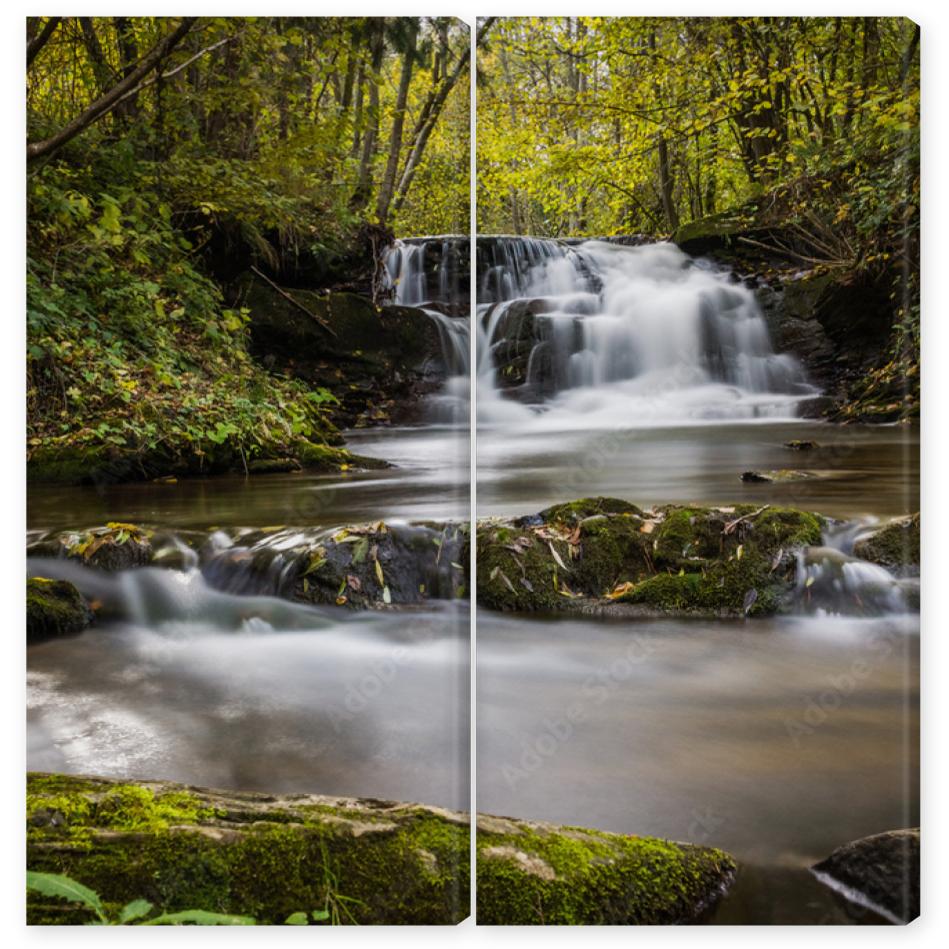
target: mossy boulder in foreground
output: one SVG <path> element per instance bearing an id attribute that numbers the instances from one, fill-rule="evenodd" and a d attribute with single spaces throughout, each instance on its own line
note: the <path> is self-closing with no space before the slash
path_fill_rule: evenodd
<path id="1" fill-rule="evenodd" d="M 739 505 L 716 507 L 666 505 L 645 511 L 628 502 L 609 498 L 591 498 L 557 505 L 535 515 L 512 519 L 485 519 L 478 524 L 479 600 L 486 606 L 502 610 L 613 609 L 618 603 L 641 613 L 690 613 L 706 615 L 765 615 L 780 610 L 794 583 L 797 549 L 820 543 L 824 519 L 817 514 L 774 506 Z"/>
<path id="2" fill-rule="evenodd" d="M 817 877 L 851 899 L 856 895 L 896 922 L 910 922 L 920 914 L 920 831 L 918 827 L 885 832 L 859 839 L 839 847 L 827 858 L 812 868 Z"/>
<path id="3" fill-rule="evenodd" d="M 77 634 L 89 626 L 92 621 L 93 615 L 88 605 L 76 587 L 67 581 L 34 577 L 28 579 L 26 584 L 27 606 L 27 643 L 32 644 L 59 637 Z"/>
<path id="4" fill-rule="evenodd" d="M 146 899 L 165 912 L 194 909 L 255 917 L 258 923 L 281 923 L 292 913 L 328 909 L 343 923 L 453 924 L 469 915 L 469 820 L 466 814 L 415 804 L 301 794 L 278 795 L 210 790 L 158 782 L 126 783 L 104 779 L 61 775 L 30 774 L 27 786 L 27 864 L 29 870 L 67 875 L 96 891 L 111 910 L 135 899 Z M 90 914 L 75 905 L 30 893 L 27 910 L 30 924 L 86 923 Z"/>
<path id="5" fill-rule="evenodd" d="M 627 836 L 586 829 L 479 815 L 477 842 L 477 916 L 479 924 L 606 924 L 639 925 L 687 923 L 698 919 L 727 891 L 737 869 L 734 860 L 721 850 L 647 837 Z"/>

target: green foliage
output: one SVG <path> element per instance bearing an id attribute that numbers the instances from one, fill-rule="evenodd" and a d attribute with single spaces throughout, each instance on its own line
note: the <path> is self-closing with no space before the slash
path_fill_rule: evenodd
<path id="1" fill-rule="evenodd" d="M 82 905 L 94 913 L 97 919 L 91 925 L 182 925 L 186 924 L 203 925 L 255 925 L 255 920 L 251 917 L 228 915 L 199 910 L 189 910 L 155 916 L 148 918 L 154 907 L 149 901 L 142 899 L 133 900 L 121 908 L 115 916 L 109 913 L 97 893 L 66 875 L 27 871 L 27 888 L 45 896 L 53 897 Z"/>
<path id="2" fill-rule="evenodd" d="M 96 918 L 90 925 L 256 925 L 254 917 L 218 913 L 195 909 L 151 915 L 155 907 L 146 899 L 136 899 L 124 905 L 114 914 L 110 913 L 97 893 L 66 875 L 27 871 L 27 889 L 42 895 L 80 904 L 95 914 Z M 308 925 L 311 918 L 314 922 L 324 922 L 332 918 L 328 910 L 314 910 L 309 915 L 304 912 L 293 913 L 285 920 L 285 925 Z"/>
<path id="3" fill-rule="evenodd" d="M 801 206 L 820 219 L 818 239 L 843 231 L 825 252 L 834 255 L 857 237 L 878 241 L 879 231 L 913 224 L 904 213 L 918 189 L 919 68 L 916 25 L 902 18 L 576 17 L 500 19 L 494 26 L 486 52 L 479 60 L 479 229 L 484 232 L 568 235 L 631 233 L 669 234 L 683 223 L 743 205 L 782 185 L 794 185 L 805 199 L 825 190 L 823 207 Z M 810 189 L 813 178 L 825 183 Z"/>
<path id="4" fill-rule="evenodd" d="M 220 289 L 202 273 L 188 236 L 176 225 L 171 207 L 153 186 L 149 165 L 138 165 L 138 175 L 117 186 L 123 172 L 109 156 L 96 156 L 95 162 L 81 169 L 58 162 L 30 180 L 28 252 L 28 431 L 30 448 L 64 452 L 98 448 L 132 459 L 159 456 L 163 467 L 213 470 L 217 461 L 243 463 L 259 456 L 290 454 L 297 443 L 323 443 L 334 431 L 325 414 L 336 398 L 324 388 L 310 393 L 303 385 L 265 373 L 248 354 L 247 311 L 225 307 Z"/>

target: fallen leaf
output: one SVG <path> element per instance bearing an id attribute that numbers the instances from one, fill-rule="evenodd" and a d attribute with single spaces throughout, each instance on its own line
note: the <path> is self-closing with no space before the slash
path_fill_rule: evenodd
<path id="1" fill-rule="evenodd" d="M 555 560 L 560 567 L 569 573 L 569 569 L 563 561 L 553 545 L 554 544 L 548 540 L 548 546 Z"/>
<path id="2" fill-rule="evenodd" d="M 747 616 L 758 597 L 758 591 L 754 588 L 750 588 L 745 595 L 743 605 L 743 611 L 745 616 Z"/>

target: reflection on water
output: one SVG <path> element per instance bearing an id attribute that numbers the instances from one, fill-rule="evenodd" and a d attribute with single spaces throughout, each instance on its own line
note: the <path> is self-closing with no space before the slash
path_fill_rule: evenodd
<path id="1" fill-rule="evenodd" d="M 839 426 L 809 421 L 768 421 L 641 428 L 633 418 L 616 420 L 617 430 L 591 430 L 518 432 L 478 430 L 478 514 L 526 514 L 571 498 L 596 495 L 615 496 L 643 505 L 667 503 L 768 503 L 800 507 L 843 518 L 863 514 L 890 515 L 909 513 L 919 509 L 919 429 L 904 427 Z M 813 472 L 817 477 L 781 483 L 742 483 L 739 475 L 748 469 L 766 470 L 790 468 Z M 783 444 L 793 439 L 812 440 L 820 446 L 812 451 L 792 451 Z"/>
<path id="2" fill-rule="evenodd" d="M 886 829 L 917 825 L 918 619 L 910 616 L 880 618 L 802 617 L 745 622 L 643 621 L 566 618 L 518 619 L 482 612 L 478 623 L 478 805 L 483 811 L 715 845 L 732 852 L 745 867 L 745 883 L 732 894 L 742 910 L 723 905 L 720 916 L 739 915 L 746 922 L 773 922 L 775 913 L 813 922 L 834 903 L 827 895 L 816 908 L 805 869 L 845 841 Z M 749 895 L 773 884 L 783 895 Z"/>
<path id="3" fill-rule="evenodd" d="M 453 605 L 410 614 L 351 614 L 338 610 L 297 607 L 264 597 L 192 594 L 193 610 L 179 609 L 163 621 L 107 623 L 78 636 L 30 648 L 28 682 L 28 766 L 32 769 L 122 777 L 157 777 L 202 785 L 286 792 L 300 791 L 411 800 L 466 810 L 468 797 L 467 734 L 467 617 L 463 609 Z"/>

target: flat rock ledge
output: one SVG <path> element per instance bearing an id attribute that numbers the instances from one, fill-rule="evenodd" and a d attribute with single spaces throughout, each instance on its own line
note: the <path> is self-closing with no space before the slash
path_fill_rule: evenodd
<path id="1" fill-rule="evenodd" d="M 909 828 L 884 832 L 847 843 L 835 850 L 829 857 L 812 867 L 814 874 L 822 881 L 851 902 L 866 906 L 895 923 L 909 923 L 920 915 L 920 828 Z"/>
<path id="2" fill-rule="evenodd" d="M 27 780 L 27 869 L 67 875 L 97 892 L 109 910 L 135 899 L 146 899 L 165 913 L 191 909 L 254 917 L 259 925 L 282 923 L 293 913 L 329 909 L 345 924 L 456 924 L 469 915 L 469 815 L 419 804 L 315 795 L 220 791 L 163 782 L 124 782 L 95 777 L 32 773 Z M 89 921 L 90 913 L 76 905 L 30 892 L 26 914 L 30 924 L 81 924 Z"/>
<path id="3" fill-rule="evenodd" d="M 360 798 L 215 790 L 160 781 L 129 782 L 90 776 L 32 773 L 27 776 L 27 866 L 30 871 L 65 874 L 97 892 L 110 913 L 136 898 L 152 902 L 156 913 L 193 909 L 254 917 L 258 924 L 282 923 L 292 914 L 330 908 L 340 923 L 379 924 L 456 924 L 469 915 L 469 815 L 432 806 Z M 477 850 L 478 920 L 486 924 L 661 924 L 698 922 L 728 889 L 736 872 L 735 860 L 720 850 L 669 841 L 479 814 Z M 30 924 L 83 924 L 91 914 L 79 905 L 30 892 L 26 914 Z"/>
<path id="4" fill-rule="evenodd" d="M 700 921 L 728 890 L 735 876 L 736 864 L 732 857 L 720 850 L 648 837 L 629 836 L 576 827 L 479 815 L 477 823 L 477 918 L 481 925 L 654 925 L 685 924 Z"/>

